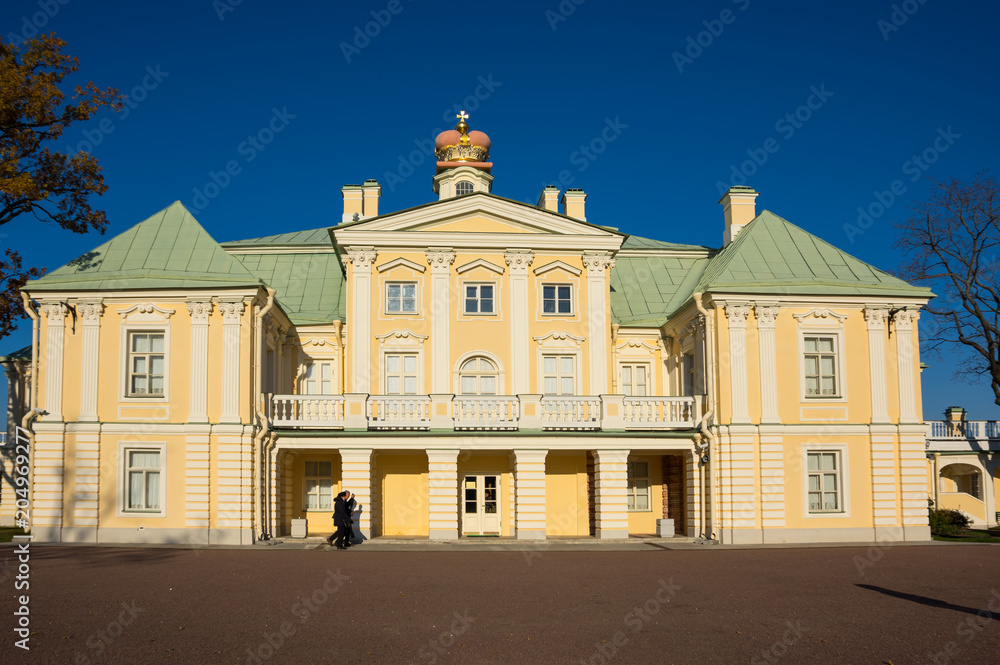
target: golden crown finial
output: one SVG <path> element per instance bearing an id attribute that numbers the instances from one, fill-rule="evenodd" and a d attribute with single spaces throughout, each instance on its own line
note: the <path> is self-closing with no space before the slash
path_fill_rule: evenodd
<path id="1" fill-rule="evenodd" d="M 455 116 L 459 121 L 454 130 L 461 132 L 461 137 L 460 141 L 463 145 L 469 143 L 469 139 L 467 135 L 469 130 L 469 125 L 465 122 L 470 116 L 463 110 Z"/>

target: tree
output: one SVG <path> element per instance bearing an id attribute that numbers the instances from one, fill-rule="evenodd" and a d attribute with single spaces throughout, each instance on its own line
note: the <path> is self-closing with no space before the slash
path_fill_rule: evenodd
<path id="1" fill-rule="evenodd" d="M 66 43 L 51 34 L 27 40 L 20 45 L 0 41 L 0 227 L 23 215 L 31 215 L 39 220 L 81 234 L 94 230 L 103 233 L 107 226 L 106 213 L 91 207 L 91 195 L 101 195 L 107 189 L 96 158 L 86 153 L 68 155 L 48 149 L 45 142 L 59 139 L 68 125 L 89 120 L 102 107 L 120 110 L 122 98 L 113 87 L 101 90 L 92 82 L 76 87 L 70 102 L 64 104 L 65 95 L 59 86 L 65 78 L 79 70 L 78 59 L 61 52 Z M 40 276 L 42 271 L 36 268 L 22 269 L 20 256 L 11 248 L 7 248 L 0 260 L 0 339 L 10 333 L 18 319 L 26 317 L 17 291 L 28 278 Z"/>
<path id="2" fill-rule="evenodd" d="M 996 405 L 1000 405 L 1000 275 L 997 252 L 1000 247 L 1000 192 L 995 179 L 982 172 L 969 182 L 954 179 L 944 183 L 935 181 L 928 201 L 911 208 L 912 214 L 906 221 L 896 225 L 901 233 L 895 244 L 903 250 L 906 261 L 899 275 L 909 281 L 931 287 L 937 296 L 925 309 L 932 317 L 931 325 L 924 327 L 922 337 L 928 350 L 933 353 L 948 349 L 960 352 L 955 375 L 966 380 L 990 379 Z"/>

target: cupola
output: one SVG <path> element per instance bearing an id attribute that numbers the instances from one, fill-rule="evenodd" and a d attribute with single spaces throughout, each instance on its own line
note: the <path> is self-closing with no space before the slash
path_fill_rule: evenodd
<path id="1" fill-rule="evenodd" d="M 493 164 L 489 162 L 491 141 L 487 135 L 480 131 L 469 131 L 468 114 L 463 110 L 457 116 L 458 122 L 454 129 L 442 132 L 435 140 L 435 155 L 437 159 L 437 172 L 433 181 L 433 191 L 439 195 L 439 199 L 451 198 L 477 192 L 490 192 L 493 179 L 491 172 Z"/>

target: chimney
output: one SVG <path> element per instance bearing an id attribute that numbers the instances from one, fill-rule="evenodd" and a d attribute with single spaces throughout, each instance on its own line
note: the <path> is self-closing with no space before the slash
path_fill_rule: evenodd
<path id="1" fill-rule="evenodd" d="M 551 185 L 544 188 L 539 198 L 537 207 L 558 213 L 559 189 Z"/>
<path id="2" fill-rule="evenodd" d="M 363 187 L 360 185 L 345 185 L 342 189 L 342 193 L 344 201 L 344 210 L 342 223 L 352 222 L 356 219 L 360 220 L 363 214 Z"/>
<path id="3" fill-rule="evenodd" d="M 379 198 L 381 194 L 381 189 L 377 180 L 371 179 L 367 179 L 363 186 L 363 217 L 369 218 L 378 216 L 378 208 Z"/>
<path id="4" fill-rule="evenodd" d="M 586 221 L 585 210 L 585 201 L 587 197 L 586 193 L 581 189 L 568 189 L 564 194 L 562 200 L 564 212 L 565 215 L 582 221 Z"/>
<path id="5" fill-rule="evenodd" d="M 735 239 L 742 228 L 756 217 L 755 206 L 755 200 L 758 194 L 753 188 L 742 186 L 732 186 L 722 197 L 719 202 L 724 208 L 725 223 L 724 238 L 724 246 L 728 245 Z"/>

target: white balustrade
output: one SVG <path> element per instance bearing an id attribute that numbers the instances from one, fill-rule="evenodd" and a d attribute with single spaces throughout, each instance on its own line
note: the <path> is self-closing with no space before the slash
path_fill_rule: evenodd
<path id="1" fill-rule="evenodd" d="M 454 428 L 464 430 L 516 430 L 518 426 L 520 400 L 515 396 L 455 396 L 452 403 L 453 407 Z"/>
<path id="2" fill-rule="evenodd" d="M 625 428 L 630 429 L 649 429 L 669 427 L 692 427 L 696 425 L 695 397 L 637 397 L 629 396 L 624 398 L 624 412 Z"/>
<path id="3" fill-rule="evenodd" d="M 601 429 L 601 397 L 567 396 L 543 396 L 541 400 L 543 429 Z"/>
<path id="4" fill-rule="evenodd" d="M 370 396 L 367 402 L 367 411 L 370 429 L 429 429 L 431 416 L 431 399 L 427 396 Z"/>
<path id="5" fill-rule="evenodd" d="M 275 395 L 272 402 L 273 406 L 271 417 L 273 425 L 279 426 L 343 427 L 344 423 L 344 395 Z"/>

